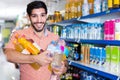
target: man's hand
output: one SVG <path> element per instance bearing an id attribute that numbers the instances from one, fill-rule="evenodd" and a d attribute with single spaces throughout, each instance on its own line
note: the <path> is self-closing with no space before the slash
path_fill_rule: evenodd
<path id="1" fill-rule="evenodd" d="M 59 76 L 66 72 L 67 70 L 67 68 L 66 64 L 68 64 L 64 61 L 62 61 L 62 66 L 59 68 L 57 68 L 53 67 L 52 69 L 54 74 Z"/>
<path id="2" fill-rule="evenodd" d="M 42 66 L 50 64 L 52 62 L 53 58 L 48 56 L 48 54 L 51 52 L 47 51 L 43 51 L 45 52 L 42 52 L 38 55 L 34 55 L 34 58 L 33 58 L 35 62 L 41 65 Z"/>

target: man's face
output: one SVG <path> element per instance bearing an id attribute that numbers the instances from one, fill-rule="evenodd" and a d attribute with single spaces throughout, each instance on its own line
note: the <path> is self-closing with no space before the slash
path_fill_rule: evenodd
<path id="1" fill-rule="evenodd" d="M 47 16 L 46 12 L 45 14 L 45 9 L 43 8 L 39 8 L 37 9 L 33 9 L 31 15 L 29 16 L 31 23 L 32 27 L 34 28 L 36 32 L 41 32 L 44 28 L 46 22 Z"/>

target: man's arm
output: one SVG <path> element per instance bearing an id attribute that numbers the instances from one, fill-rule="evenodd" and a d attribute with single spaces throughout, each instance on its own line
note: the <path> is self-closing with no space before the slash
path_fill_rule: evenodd
<path id="1" fill-rule="evenodd" d="M 3 50 L 5 51 L 4 52 L 8 61 L 15 63 L 32 63 L 36 62 L 43 66 L 44 65 L 45 65 L 49 64 L 52 60 L 53 59 L 49 57 L 46 55 L 50 52 L 46 51 L 45 51 L 39 54 L 40 55 L 35 55 L 23 54 L 13 49 L 7 48 Z"/>
<path id="2" fill-rule="evenodd" d="M 5 51 L 4 52 L 8 61 L 15 63 L 31 63 L 36 62 L 34 60 L 34 56 L 25 54 L 23 54 L 13 49 L 7 48 L 3 50 Z"/>

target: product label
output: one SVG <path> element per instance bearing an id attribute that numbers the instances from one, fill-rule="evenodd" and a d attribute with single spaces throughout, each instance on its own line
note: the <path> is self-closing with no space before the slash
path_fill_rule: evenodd
<path id="1" fill-rule="evenodd" d="M 25 49 L 20 53 L 26 54 L 30 54 L 30 52 L 26 49 Z"/>

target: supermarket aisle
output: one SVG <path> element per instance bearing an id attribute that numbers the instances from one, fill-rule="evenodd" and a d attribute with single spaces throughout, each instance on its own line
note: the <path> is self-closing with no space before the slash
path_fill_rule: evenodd
<path id="1" fill-rule="evenodd" d="M 1 80 L 19 80 L 19 70 L 15 68 L 14 64 L 6 61 L 5 57 L 1 48 L 0 49 L 0 76 Z"/>

